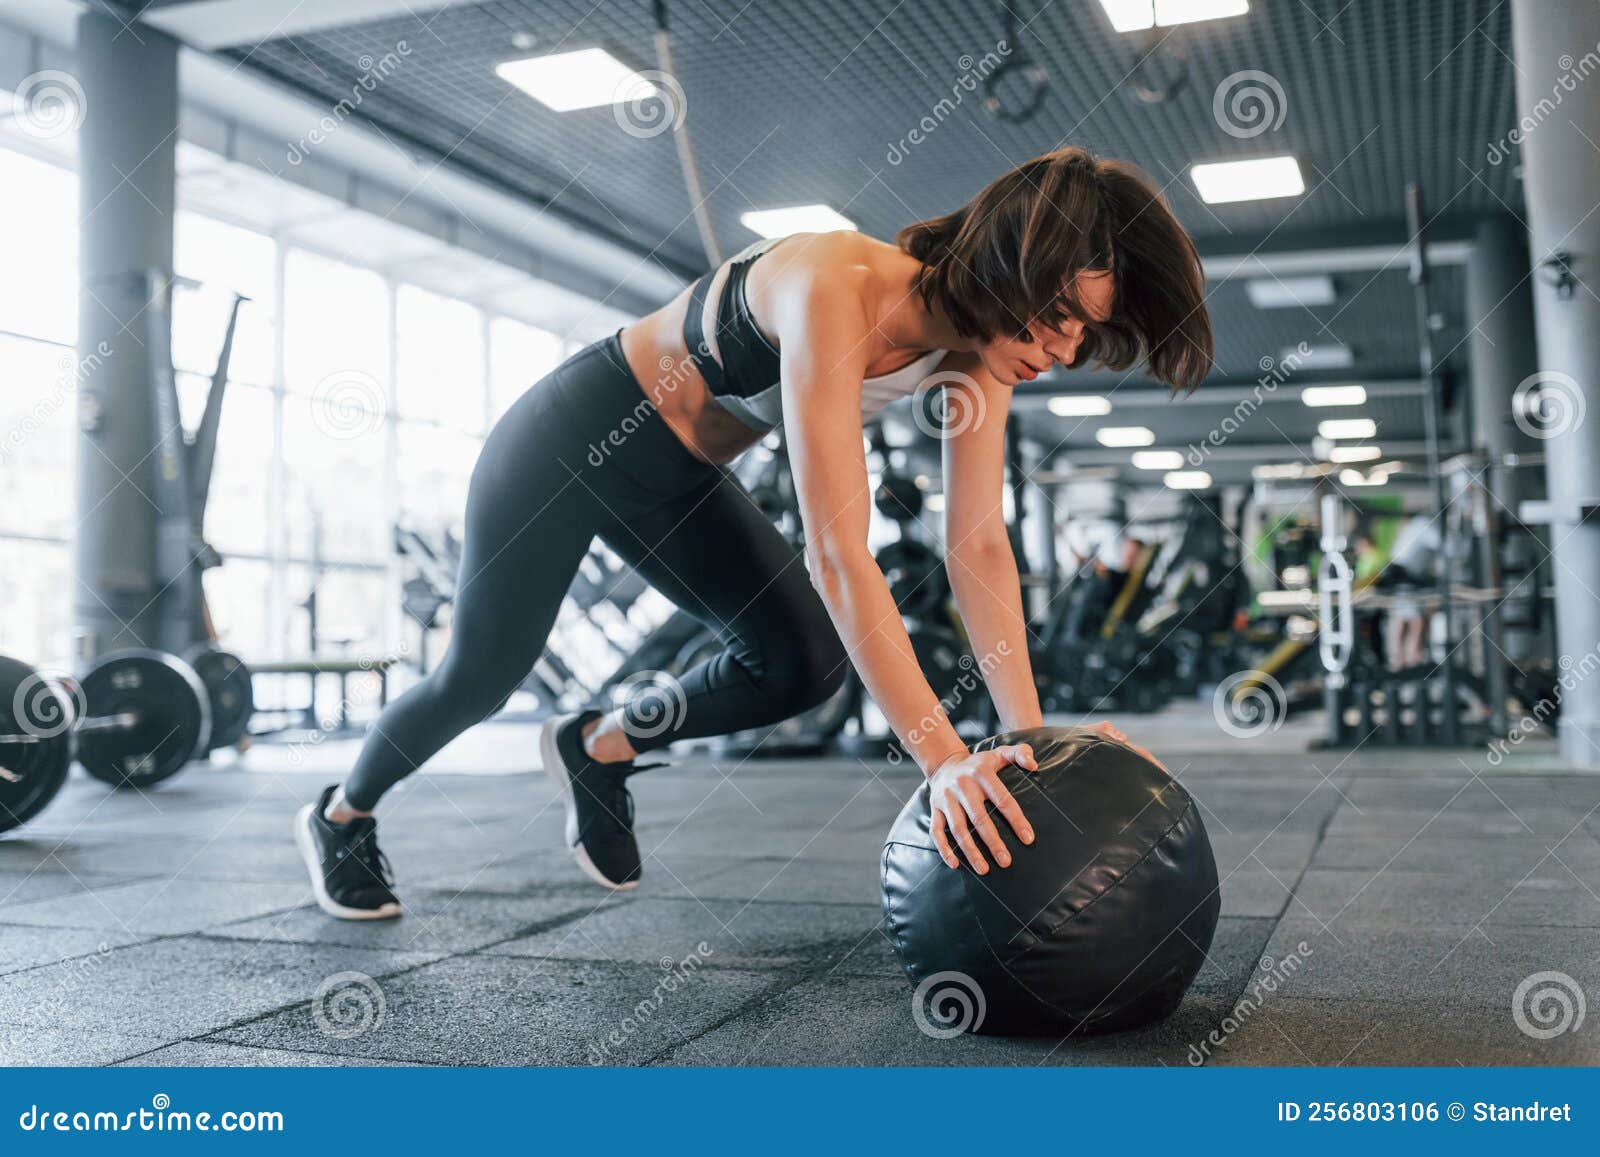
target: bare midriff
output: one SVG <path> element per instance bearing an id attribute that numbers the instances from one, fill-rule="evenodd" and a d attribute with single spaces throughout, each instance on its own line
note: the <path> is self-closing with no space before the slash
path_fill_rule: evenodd
<path id="1" fill-rule="evenodd" d="M 670 303 L 624 328 L 621 334 L 623 351 L 633 375 L 674 434 L 695 457 L 717 465 L 728 463 L 763 437 L 717 403 L 689 354 L 681 331 L 690 293 L 687 289 Z"/>

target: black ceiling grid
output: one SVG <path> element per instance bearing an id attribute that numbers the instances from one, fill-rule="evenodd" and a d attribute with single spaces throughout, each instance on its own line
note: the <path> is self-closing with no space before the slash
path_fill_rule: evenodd
<path id="1" fill-rule="evenodd" d="M 1142 104 L 1132 91 L 1149 38 L 1115 33 L 1093 0 L 1013 0 L 1025 52 L 1049 70 L 1051 86 L 1038 115 L 1021 125 L 985 114 L 971 93 L 895 165 L 888 150 L 957 89 L 963 54 L 981 60 L 1003 34 L 999 5 L 965 0 L 672 0 L 675 55 L 717 232 L 728 250 L 755 238 L 738 220 L 748 209 L 820 201 L 840 209 L 871 234 L 886 238 L 912 219 L 949 210 L 1006 167 L 1065 142 L 1136 161 L 1156 178 L 1206 253 L 1351 244 L 1359 237 L 1402 236 L 1404 185 L 1420 179 L 1444 232 L 1460 232 L 1477 215 L 1522 207 L 1513 164 L 1489 165 L 1485 153 L 1514 123 L 1507 0 L 1253 0 L 1249 15 L 1181 27 L 1157 53 L 1156 66 L 1169 72 L 1177 44 L 1187 53 L 1189 81 L 1165 104 Z M 364 101 L 361 112 L 381 128 L 529 195 L 556 198 L 563 211 L 692 271 L 703 264 L 671 137 L 637 138 L 624 133 L 608 107 L 558 114 L 505 85 L 492 70 L 501 59 L 602 44 L 645 68 L 653 64 L 649 0 L 493 0 L 235 48 L 231 54 L 330 103 L 348 95 L 364 56 L 379 57 L 404 38 L 411 53 Z M 1404 275 L 1340 274 L 1341 302 L 1314 315 L 1357 352 L 1353 375 L 1415 372 L 1414 339 Z M 1255 378 L 1260 358 L 1302 340 L 1331 340 L 1303 310 L 1255 311 L 1237 285 L 1211 286 L 1219 339 L 1218 381 Z M 1299 156 L 1309 189 L 1303 197 L 1206 207 L 1188 183 L 1191 163 L 1282 153 Z M 1248 139 L 1227 134 L 1212 114 L 1213 95 L 1224 78 L 1248 68 L 1267 72 L 1285 96 L 1282 125 Z M 1439 279 L 1438 304 L 1459 326 L 1461 278 L 1447 269 Z M 1073 385 L 1119 380 L 1120 375 L 1073 376 Z"/>

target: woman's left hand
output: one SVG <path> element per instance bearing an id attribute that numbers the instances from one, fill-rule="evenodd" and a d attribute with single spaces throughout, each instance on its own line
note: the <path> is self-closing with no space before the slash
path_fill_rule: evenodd
<path id="1" fill-rule="evenodd" d="M 1131 742 L 1126 735 L 1117 728 L 1109 721 L 1102 721 L 1094 725 L 1094 730 L 1108 740 L 1124 745 L 1145 758 L 1164 771 L 1168 771 L 1165 765 L 1147 749 Z"/>

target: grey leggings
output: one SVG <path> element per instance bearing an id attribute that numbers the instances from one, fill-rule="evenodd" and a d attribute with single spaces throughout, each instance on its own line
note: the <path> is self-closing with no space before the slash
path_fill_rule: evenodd
<path id="1" fill-rule="evenodd" d="M 423 764 L 451 739 L 497 710 L 526 677 L 542 650 L 576 568 L 596 535 L 667 597 L 717 632 L 726 649 L 680 677 L 684 697 L 666 730 L 648 704 L 638 706 L 641 726 L 629 729 L 636 750 L 776 723 L 822 702 L 839 688 L 848 658 L 799 556 L 730 475 L 693 457 L 661 419 L 628 368 L 616 336 L 585 349 L 526 391 L 492 430 L 471 478 L 451 642 L 438 668 L 387 707 L 370 732 L 344 790 L 351 807 L 370 811 L 388 788 Z"/>

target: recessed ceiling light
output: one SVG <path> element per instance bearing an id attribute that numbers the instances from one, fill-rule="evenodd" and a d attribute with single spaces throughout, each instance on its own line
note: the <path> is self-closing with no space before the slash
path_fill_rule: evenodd
<path id="1" fill-rule="evenodd" d="M 1252 468 L 1252 477 L 1257 480 L 1276 480 L 1297 479 L 1303 476 L 1305 467 L 1300 463 L 1286 463 L 1282 464 L 1261 464 Z"/>
<path id="2" fill-rule="evenodd" d="M 1361 439 L 1373 437 L 1376 433 L 1376 424 L 1372 419 L 1364 418 L 1336 419 L 1325 420 L 1319 423 L 1318 430 L 1320 436 L 1329 439 Z"/>
<path id="3" fill-rule="evenodd" d="M 857 225 L 825 204 L 806 204 L 797 206 L 745 212 L 740 221 L 748 228 L 764 237 L 775 238 L 803 232 L 826 232 L 838 230 L 856 230 Z"/>
<path id="4" fill-rule="evenodd" d="M 1059 395 L 1049 399 L 1048 408 L 1053 415 L 1064 417 L 1091 416 L 1100 416 L 1111 412 L 1112 406 L 1108 398 L 1096 395 Z"/>
<path id="5" fill-rule="evenodd" d="M 943 493 L 934 493 L 926 495 L 924 502 L 925 509 L 936 514 L 945 510 L 945 499 Z"/>
<path id="6" fill-rule="evenodd" d="M 1331 462 L 1343 464 L 1375 460 L 1383 455 L 1381 447 L 1373 445 L 1363 445 L 1359 446 L 1336 446 L 1330 449 L 1328 457 Z"/>
<path id="7" fill-rule="evenodd" d="M 1325 275 L 1282 277 L 1272 277 L 1247 280 L 1246 293 L 1252 305 L 1259 309 L 1322 306 L 1334 304 L 1338 297 L 1332 278 Z"/>
<path id="8" fill-rule="evenodd" d="M 1342 469 L 1339 475 L 1340 483 L 1347 486 L 1374 486 L 1386 484 L 1389 473 L 1376 471 L 1366 474 L 1359 470 L 1351 468 Z"/>
<path id="9" fill-rule="evenodd" d="M 1197 490 L 1209 488 L 1212 484 L 1212 476 L 1204 470 L 1191 470 L 1189 471 L 1174 471 L 1165 475 L 1163 480 L 1165 485 L 1169 488 L 1177 490 Z"/>
<path id="10" fill-rule="evenodd" d="M 1099 0 L 1117 32 L 1127 32 L 1240 15 L 1249 11 L 1248 0 Z"/>
<path id="11" fill-rule="evenodd" d="M 1140 426 L 1128 427 L 1103 427 L 1096 431 L 1096 438 L 1102 446 L 1117 448 L 1147 446 L 1154 443 L 1154 434 L 1150 429 Z"/>
<path id="12" fill-rule="evenodd" d="M 1304 388 L 1301 393 L 1301 401 L 1308 407 L 1326 407 L 1360 405 L 1366 402 L 1367 394 L 1363 386 L 1357 385 L 1347 386 L 1312 386 Z"/>
<path id="13" fill-rule="evenodd" d="M 624 100 L 654 98 L 658 90 L 649 80 L 601 48 L 591 48 L 501 62 L 495 68 L 496 74 L 531 97 L 555 111 L 563 112 L 614 104 Z"/>
<path id="14" fill-rule="evenodd" d="M 1200 164 L 1191 166 L 1190 175 L 1202 199 L 1209 204 L 1228 203 L 1298 195 L 1304 192 L 1305 187 L 1297 160 L 1292 154 L 1238 161 Z"/>
<path id="15" fill-rule="evenodd" d="M 1131 457 L 1132 465 L 1136 468 L 1146 470 L 1175 470 L 1183 466 L 1184 460 L 1182 452 L 1167 450 L 1135 451 Z"/>

